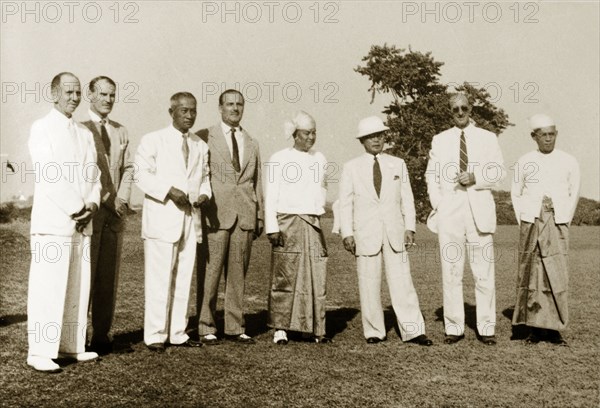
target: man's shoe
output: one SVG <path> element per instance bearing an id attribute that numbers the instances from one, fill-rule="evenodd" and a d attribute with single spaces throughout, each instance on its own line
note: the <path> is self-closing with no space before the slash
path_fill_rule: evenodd
<path id="1" fill-rule="evenodd" d="M 150 351 L 158 353 L 164 353 L 165 351 L 165 345 L 162 343 L 151 343 L 153 344 L 148 344 L 147 347 Z"/>
<path id="2" fill-rule="evenodd" d="M 273 343 L 280 345 L 284 345 L 288 344 L 288 340 L 286 331 L 284 330 L 277 330 L 274 332 Z"/>
<path id="3" fill-rule="evenodd" d="M 497 344 L 497 343 L 496 339 L 494 335 L 490 335 L 492 336 L 480 336 L 480 341 L 484 344 L 489 346 L 493 346 Z"/>
<path id="4" fill-rule="evenodd" d="M 202 342 L 193 340 L 188 338 L 187 340 L 182 343 L 176 344 L 170 343 L 171 346 L 176 347 L 195 348 L 202 347 L 203 343 Z"/>
<path id="5" fill-rule="evenodd" d="M 50 358 L 38 356 L 27 356 L 27 364 L 33 368 L 37 371 L 47 373 L 58 373 L 62 371 L 59 365 L 53 362 Z"/>
<path id="6" fill-rule="evenodd" d="M 89 347 L 89 351 L 91 351 L 95 352 L 99 355 L 103 356 L 109 354 L 113 352 L 113 343 L 111 342 L 96 342 L 92 341 Z"/>
<path id="7" fill-rule="evenodd" d="M 63 358 L 76 360 L 78 362 L 84 362 L 91 361 L 95 360 L 99 358 L 99 355 L 95 352 L 85 352 L 81 353 L 59 353 L 59 357 Z"/>
<path id="8" fill-rule="evenodd" d="M 367 344 L 375 344 L 386 341 L 386 340 L 385 336 L 382 340 L 382 338 L 374 337 L 370 337 L 366 339 Z"/>
<path id="9" fill-rule="evenodd" d="M 326 344 L 333 343 L 333 340 L 330 338 L 326 336 L 314 336 L 312 339 L 313 342 L 319 344 Z"/>
<path id="10" fill-rule="evenodd" d="M 445 335 L 444 343 L 447 344 L 454 344 L 458 342 L 464 338 L 464 335 Z"/>
<path id="11" fill-rule="evenodd" d="M 232 341 L 242 344 L 246 344 L 250 345 L 251 344 L 255 344 L 256 342 L 253 338 L 249 336 L 244 333 L 241 334 L 236 336 L 228 336 L 228 338 Z"/>
<path id="12" fill-rule="evenodd" d="M 213 334 L 210 334 L 202 336 L 200 338 L 201 343 L 208 346 L 221 344 L 221 341 Z"/>
<path id="13" fill-rule="evenodd" d="M 412 339 L 407 341 L 409 343 L 418 344 L 416 345 L 424 346 L 428 347 L 433 345 L 433 342 L 424 334 L 422 334 Z"/>

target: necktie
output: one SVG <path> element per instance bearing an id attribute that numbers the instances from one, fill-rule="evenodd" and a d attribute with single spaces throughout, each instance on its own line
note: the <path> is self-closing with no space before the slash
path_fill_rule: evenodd
<path id="1" fill-rule="evenodd" d="M 101 128 L 100 126 L 101 134 L 101 139 L 105 149 L 106 154 L 110 159 L 110 150 L 111 144 L 109 136 L 106 128 L 105 125 L 107 121 L 103 118 L 100 122 Z"/>
<path id="2" fill-rule="evenodd" d="M 233 168 L 234 168 L 236 172 L 240 172 L 240 167 L 239 154 L 238 145 L 235 136 L 235 132 L 236 132 L 235 128 L 231 128 L 232 151 L 232 160 Z"/>
<path id="3" fill-rule="evenodd" d="M 378 160 L 376 156 L 374 156 L 373 171 L 373 181 L 374 187 L 378 197 L 380 196 L 382 177 L 380 166 Z"/>
<path id="4" fill-rule="evenodd" d="M 184 161 L 186 168 L 187 168 L 188 161 L 189 155 L 189 147 L 187 141 L 187 134 L 182 134 L 182 150 Z"/>
<path id="5" fill-rule="evenodd" d="M 467 171 L 467 167 L 468 159 L 466 141 L 464 131 L 461 131 L 460 140 L 460 172 L 465 172 Z"/>

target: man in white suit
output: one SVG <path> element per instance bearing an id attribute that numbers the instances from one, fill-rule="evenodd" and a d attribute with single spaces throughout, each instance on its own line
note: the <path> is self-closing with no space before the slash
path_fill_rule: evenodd
<path id="1" fill-rule="evenodd" d="M 468 254 L 475 282 L 477 329 L 480 340 L 487 345 L 496 345 L 495 332 L 496 317 L 493 234 L 496 227 L 495 205 L 491 188 L 499 183 L 505 175 L 502 153 L 495 134 L 475 126 L 470 119 L 472 106 L 465 94 L 455 94 L 449 100 L 455 126 L 435 136 L 432 142 L 426 174 L 429 197 L 433 210 L 428 219 L 428 225 L 431 230 L 438 233 L 440 249 L 443 284 L 443 303 L 446 344 L 453 344 L 464 338 L 464 323 L 465 319 L 462 284 L 465 258 Z"/>
<path id="2" fill-rule="evenodd" d="M 397 319 L 402 341 L 430 347 L 432 342 L 425 334 L 425 325 L 410 272 L 410 266 L 406 248 L 414 245 L 415 223 L 415 212 L 413 196 L 406 165 L 402 159 L 382 153 L 384 145 L 384 133 L 388 129 L 379 117 L 371 116 L 360 121 L 357 137 L 365 148 L 365 154 L 345 163 L 341 178 L 339 202 L 340 224 L 344 247 L 356 256 L 363 329 L 368 345 L 387 340 L 380 295 L 381 287 L 381 263 L 383 258 L 392 305 Z"/>
<path id="3" fill-rule="evenodd" d="M 98 157 L 97 162 L 101 172 L 101 205 L 93 220 L 94 231 L 91 241 L 91 292 L 90 301 L 93 329 L 90 342 L 90 349 L 102 355 L 113 351 L 113 342 L 109 334 L 114 316 L 123 237 L 131 190 L 134 167 L 130 159 L 128 132 L 124 126 L 108 117 L 113 108 L 116 97 L 116 84 L 110 77 L 100 76 L 90 80 L 90 107 L 88 114 L 90 119 L 81 123 L 92 132 Z M 128 344 L 118 347 L 117 352 L 129 352 L 133 351 Z"/>
<path id="4" fill-rule="evenodd" d="M 86 327 L 90 281 L 90 237 L 92 233 L 92 219 L 100 203 L 100 182 L 93 137 L 87 129 L 74 121 L 72 115 L 79 104 L 81 95 L 80 82 L 73 74 L 64 72 L 54 77 L 51 84 L 54 107 L 50 113 L 32 125 L 29 141 L 29 148 L 35 171 L 35 184 L 34 199 L 31 217 L 31 246 L 32 254 L 28 293 L 28 337 L 29 347 L 27 364 L 41 372 L 59 372 L 61 367 L 51 360 L 61 355 L 80 361 L 93 360 L 99 356 L 93 352 L 85 352 Z"/>
<path id="5" fill-rule="evenodd" d="M 135 159 L 138 170 L 136 174 L 139 188 L 145 193 L 142 221 L 142 237 L 144 241 L 145 267 L 145 307 L 144 342 L 151 351 L 164 352 L 167 341 L 173 346 L 200 347 L 201 343 L 190 339 L 186 333 L 188 300 L 196 252 L 196 243 L 201 241 L 200 218 L 199 209 L 211 196 L 208 161 L 208 146 L 200 138 L 189 131 L 196 119 L 196 99 L 191 93 L 181 92 L 172 96 L 169 112 L 173 120 L 169 127 L 145 135 L 140 142 Z"/>

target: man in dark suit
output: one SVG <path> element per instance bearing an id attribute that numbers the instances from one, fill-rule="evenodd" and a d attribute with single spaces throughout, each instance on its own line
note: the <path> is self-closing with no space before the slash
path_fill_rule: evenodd
<path id="1" fill-rule="evenodd" d="M 242 94 L 235 90 L 227 90 L 219 96 L 219 108 L 222 122 L 208 129 L 200 130 L 197 134 L 209 145 L 211 180 L 213 196 L 202 212 L 207 229 L 207 237 L 200 246 L 198 252 L 198 290 L 199 334 L 202 342 L 208 345 L 219 343 L 215 319 L 219 283 L 223 271 L 225 271 L 224 332 L 227 337 L 240 343 L 251 344 L 255 341 L 245 333 L 245 325 L 243 313 L 243 304 L 245 280 L 250 258 L 252 241 L 263 232 L 263 213 L 260 156 L 258 142 L 247 133 L 240 125 L 244 110 L 244 99 Z"/>
<path id="2" fill-rule="evenodd" d="M 113 351 L 113 343 L 109 334 L 114 315 L 122 245 L 122 234 L 130 200 L 133 166 L 129 159 L 128 134 L 124 126 L 108 118 L 115 101 L 116 84 L 111 78 L 100 76 L 93 79 L 89 84 L 90 98 L 89 120 L 81 123 L 92 132 L 97 153 L 97 160 L 101 175 L 101 205 L 93 220 L 93 233 L 91 241 L 91 282 L 90 301 L 92 317 L 92 332 L 90 348 L 100 354 L 106 354 Z M 119 351 L 132 351 L 129 346 L 122 346 Z"/>

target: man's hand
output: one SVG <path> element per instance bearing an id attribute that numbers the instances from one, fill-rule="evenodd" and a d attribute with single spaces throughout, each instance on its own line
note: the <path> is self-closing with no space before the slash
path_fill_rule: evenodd
<path id="1" fill-rule="evenodd" d="M 92 220 L 93 216 L 98 210 L 98 206 L 94 203 L 86 203 L 82 214 L 81 212 L 71 217 L 76 221 L 76 231 L 82 232 L 91 220 Z"/>
<path id="2" fill-rule="evenodd" d="M 463 172 L 462 172 L 457 176 L 456 181 L 464 187 L 468 187 L 475 184 L 475 177 L 473 173 Z"/>
<path id="3" fill-rule="evenodd" d="M 404 244 L 407 249 L 416 245 L 414 235 L 415 237 L 415 233 L 414 231 L 406 230 L 404 236 Z"/>
<path id="4" fill-rule="evenodd" d="M 274 233 L 266 234 L 272 246 L 278 246 L 283 247 L 284 245 L 284 241 L 283 234 L 279 232 Z"/>
<path id="5" fill-rule="evenodd" d="M 128 211 L 128 203 L 124 200 L 118 197 L 116 197 L 114 202 L 115 212 L 119 218 L 120 218 L 127 215 Z"/>
<path id="6" fill-rule="evenodd" d="M 209 200 L 207 195 L 205 194 L 203 194 L 198 197 L 198 199 L 191 205 L 195 208 L 199 208 L 205 206 L 208 202 Z"/>
<path id="7" fill-rule="evenodd" d="M 253 235 L 253 239 L 255 239 L 259 238 L 262 234 L 264 229 L 264 225 L 263 220 L 259 219 L 257 219 L 256 226 Z"/>
<path id="8" fill-rule="evenodd" d="M 186 194 L 182 191 L 172 186 L 167 194 L 167 197 L 172 200 L 179 209 L 186 211 L 191 208 L 191 204 Z"/>
<path id="9" fill-rule="evenodd" d="M 348 251 L 355 255 L 356 245 L 355 246 L 355 241 L 353 236 L 349 236 L 345 238 L 344 237 L 343 242 L 344 248 Z"/>

